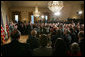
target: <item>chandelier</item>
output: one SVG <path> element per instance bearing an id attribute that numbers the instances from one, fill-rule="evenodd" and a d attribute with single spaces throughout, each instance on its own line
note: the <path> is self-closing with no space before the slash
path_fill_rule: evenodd
<path id="1" fill-rule="evenodd" d="M 35 10 L 33 13 L 33 14 L 35 17 L 39 17 L 40 16 L 40 12 L 38 11 L 38 7 L 36 5 Z"/>
<path id="2" fill-rule="evenodd" d="M 61 1 L 51 1 L 48 3 L 48 7 L 53 13 L 57 12 L 61 12 L 60 11 L 63 7 L 63 2 Z"/>

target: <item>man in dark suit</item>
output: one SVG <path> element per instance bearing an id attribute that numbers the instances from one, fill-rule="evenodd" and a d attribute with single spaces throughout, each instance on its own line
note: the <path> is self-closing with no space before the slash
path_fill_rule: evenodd
<path id="1" fill-rule="evenodd" d="M 35 36 L 37 35 L 37 31 L 36 30 L 32 30 L 31 33 L 31 35 L 27 41 L 27 42 L 30 46 L 32 50 L 39 47 L 40 46 L 39 39 Z"/>
<path id="2" fill-rule="evenodd" d="M 18 30 L 14 30 L 14 32 L 13 30 L 11 34 L 12 42 L 11 43 L 1 46 L 1 50 L 2 56 L 32 56 L 32 52 L 28 44 L 22 43 L 21 43 L 18 41 L 20 37 L 20 32 Z"/>
<path id="3" fill-rule="evenodd" d="M 27 27 L 27 31 L 29 36 L 31 35 L 31 27 L 30 22 Z"/>
<path id="4" fill-rule="evenodd" d="M 82 56 L 85 56 L 85 45 L 84 47 L 85 43 L 84 41 L 85 41 L 84 35 L 84 31 L 80 31 L 78 34 L 79 40 L 80 52 L 81 50 Z"/>
<path id="5" fill-rule="evenodd" d="M 47 35 L 46 34 L 42 34 L 40 38 L 40 46 L 39 47 L 34 49 L 33 51 L 33 55 L 36 56 L 51 56 L 52 54 L 52 48 L 51 47 L 49 48 L 47 47 L 48 39 Z"/>

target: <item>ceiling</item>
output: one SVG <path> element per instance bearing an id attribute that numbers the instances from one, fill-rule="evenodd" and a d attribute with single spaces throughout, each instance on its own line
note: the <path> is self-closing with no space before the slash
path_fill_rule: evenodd
<path id="1" fill-rule="evenodd" d="M 50 1 L 4 1 L 7 2 L 8 6 L 13 7 L 35 7 L 37 5 L 39 7 L 47 7 L 48 6 L 48 2 Z M 84 1 L 64 1 L 64 4 L 70 4 L 75 5 L 73 4 L 77 5 L 80 4 L 84 4 Z"/>

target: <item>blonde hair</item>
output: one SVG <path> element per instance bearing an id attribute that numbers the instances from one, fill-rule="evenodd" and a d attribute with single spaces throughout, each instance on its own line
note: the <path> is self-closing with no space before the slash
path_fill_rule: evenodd
<path id="1" fill-rule="evenodd" d="M 37 32 L 36 30 L 32 30 L 31 33 L 32 36 L 34 36 L 38 33 Z"/>

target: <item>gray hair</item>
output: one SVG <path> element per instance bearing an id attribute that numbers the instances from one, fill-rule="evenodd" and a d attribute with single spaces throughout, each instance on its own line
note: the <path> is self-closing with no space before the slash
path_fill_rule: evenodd
<path id="1" fill-rule="evenodd" d="M 71 44 L 71 52 L 74 54 L 80 51 L 80 48 L 78 43 L 75 42 Z"/>

